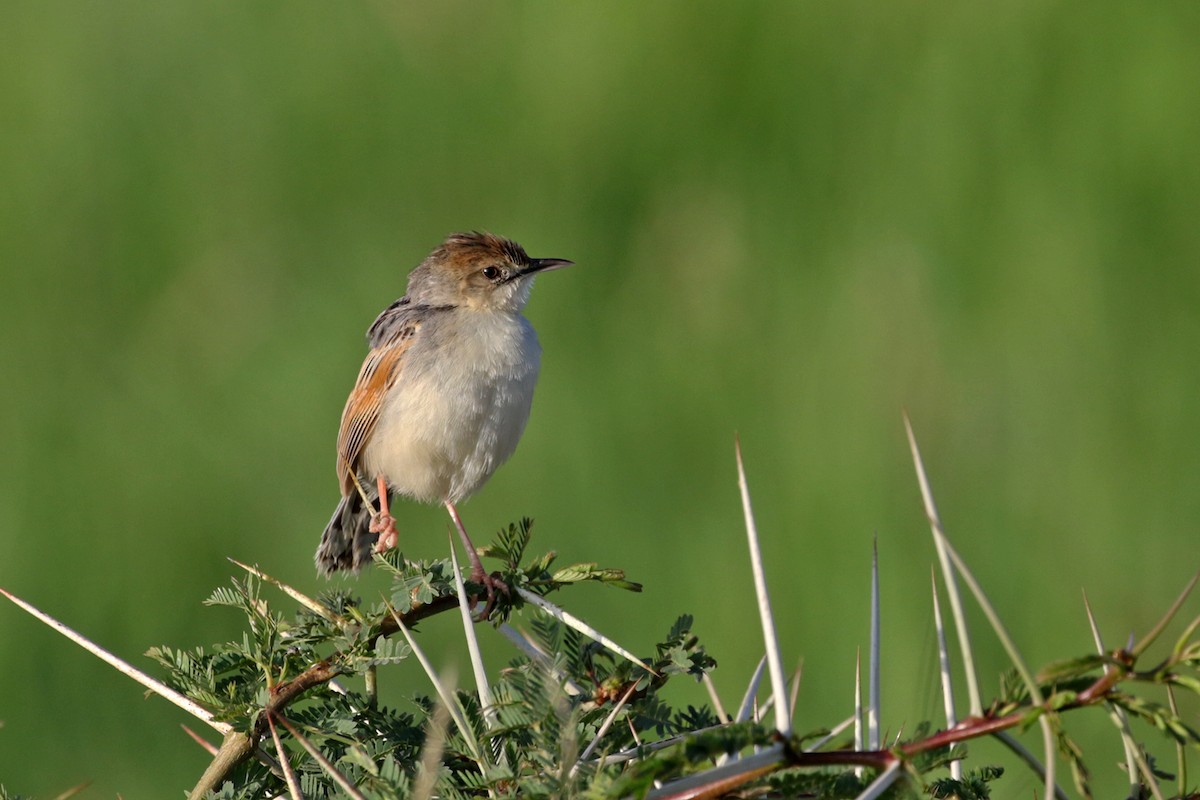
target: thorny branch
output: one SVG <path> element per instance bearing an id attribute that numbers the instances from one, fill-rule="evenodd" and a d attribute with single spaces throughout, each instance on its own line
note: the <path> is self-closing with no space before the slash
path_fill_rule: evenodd
<path id="1" fill-rule="evenodd" d="M 218 752 L 190 794 L 188 800 L 201 800 L 207 792 L 217 790 L 232 771 L 255 754 L 259 741 L 268 733 L 268 716 L 279 714 L 306 692 L 335 678 L 341 672 L 333 665 L 343 653 L 339 652 L 316 663 L 294 678 L 272 687 L 269 700 L 257 717 L 250 731 L 234 731 L 226 735 Z M 444 595 L 426 604 L 420 604 L 397 616 L 408 627 L 422 620 L 457 607 L 459 599 L 454 595 Z M 380 630 L 375 639 L 385 638 L 398 632 L 399 628 L 394 617 L 385 617 L 380 624 Z"/>
<path id="2" fill-rule="evenodd" d="M 1039 704 L 1026 704 L 1000 716 L 982 715 L 967 718 L 951 728 L 892 749 L 864 750 L 843 750 L 804 752 L 789 743 L 779 749 L 774 763 L 761 766 L 756 770 L 692 791 L 677 793 L 663 793 L 660 797 L 674 800 L 695 800 L 719 797 L 740 786 L 785 768 L 815 768 L 835 766 L 863 766 L 883 770 L 897 762 L 903 763 L 920 754 L 946 747 L 952 744 L 990 735 L 1025 724 L 1038 714 L 1053 714 L 1103 703 L 1111 700 L 1114 689 L 1126 678 L 1144 679 L 1148 675 L 1134 671 L 1136 657 L 1128 651 L 1121 650 L 1112 654 L 1108 667 L 1103 674 L 1069 701 L 1057 701 L 1052 697 Z"/>

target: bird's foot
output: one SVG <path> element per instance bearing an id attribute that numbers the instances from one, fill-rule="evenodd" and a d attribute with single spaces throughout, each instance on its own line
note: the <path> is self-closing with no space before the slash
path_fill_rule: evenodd
<path id="1" fill-rule="evenodd" d="M 507 584 L 500 579 L 480 570 L 473 570 L 470 578 L 472 582 L 482 585 L 486 589 L 487 601 L 482 611 L 474 618 L 474 622 L 481 622 L 486 620 L 495 606 L 497 589 L 503 592 L 506 596 L 512 593 Z M 472 598 L 473 602 L 477 598 Z"/>
<path id="2" fill-rule="evenodd" d="M 372 533 L 378 533 L 379 537 L 373 550 L 376 554 L 385 552 L 397 546 L 399 535 L 395 518 L 386 512 L 382 512 L 372 516 L 368 530 Z"/>

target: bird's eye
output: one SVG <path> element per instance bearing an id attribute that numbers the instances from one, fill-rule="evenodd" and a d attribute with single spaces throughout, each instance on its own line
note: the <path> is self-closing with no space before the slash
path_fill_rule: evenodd
<path id="1" fill-rule="evenodd" d="M 489 280 L 494 281 L 500 278 L 503 272 L 496 266 L 487 266 L 482 271 L 483 276 Z"/>

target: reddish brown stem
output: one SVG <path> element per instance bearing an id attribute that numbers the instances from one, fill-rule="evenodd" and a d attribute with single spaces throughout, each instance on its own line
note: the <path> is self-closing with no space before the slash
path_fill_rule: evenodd
<path id="1" fill-rule="evenodd" d="M 309 690 L 328 682 L 341 672 L 333 665 L 340 653 L 313 665 L 294 678 L 272 688 L 268 702 L 255 721 L 250 732 L 234 731 L 226 736 L 216 756 L 189 796 L 189 800 L 198 800 L 207 792 L 218 787 L 234 769 L 253 755 L 259 741 L 268 731 L 268 714 L 279 715 L 285 708 Z M 398 617 L 409 627 L 421 620 L 456 607 L 458 603 L 457 595 L 446 595 L 426 604 L 418 605 Z M 377 639 L 396 633 L 399 629 L 394 617 L 390 616 L 382 621 Z"/>
<path id="2" fill-rule="evenodd" d="M 1018 725 L 1026 719 L 1033 706 L 1024 706 L 1018 710 L 1002 717 L 973 717 L 962 721 L 954 727 L 917 742 L 913 742 L 900 748 L 899 752 L 907 757 L 969 739 L 998 732 Z M 1108 693 L 1127 673 L 1123 670 L 1113 668 L 1108 670 L 1090 686 L 1079 693 L 1074 700 L 1055 709 L 1061 711 L 1093 705 L 1104 700 Z M 1045 712 L 1051 710 L 1043 704 L 1042 708 Z"/>

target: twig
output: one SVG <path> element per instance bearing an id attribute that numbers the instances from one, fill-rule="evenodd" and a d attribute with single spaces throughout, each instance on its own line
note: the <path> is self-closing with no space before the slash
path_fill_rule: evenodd
<path id="1" fill-rule="evenodd" d="M 270 698 L 249 732 L 232 731 L 226 735 L 216 756 L 189 795 L 189 800 L 201 800 L 206 793 L 219 787 L 231 773 L 254 753 L 258 742 L 267 732 L 266 715 L 274 713 L 279 719 L 283 710 L 310 690 L 331 681 L 341 672 L 334 664 L 342 656 L 340 652 L 313 665 L 292 680 L 279 684 L 272 688 Z M 398 617 L 407 626 L 458 606 L 458 598 L 453 595 L 444 595 L 427 604 L 417 605 Z M 400 631 L 397 621 L 386 616 L 380 624 L 377 639 L 387 637 Z"/>

